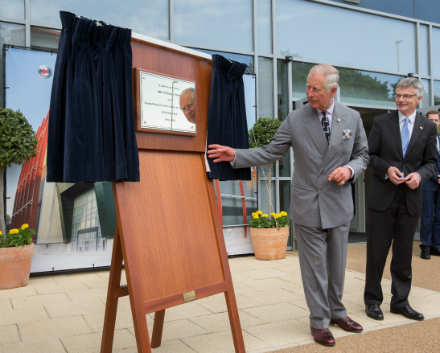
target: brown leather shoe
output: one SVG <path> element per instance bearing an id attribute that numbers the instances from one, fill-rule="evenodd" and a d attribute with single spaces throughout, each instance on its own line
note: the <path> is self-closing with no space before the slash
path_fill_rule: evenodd
<path id="1" fill-rule="evenodd" d="M 314 337 L 314 341 L 322 345 L 329 346 L 334 346 L 335 344 L 335 340 L 332 334 L 328 328 L 326 329 L 318 329 L 311 327 L 310 326 L 312 335 Z"/>
<path id="2" fill-rule="evenodd" d="M 331 320 L 330 324 L 337 325 L 338 325 L 344 330 L 350 332 L 359 333 L 363 331 L 363 327 L 359 324 L 354 321 L 347 316 L 346 317 L 339 319 L 331 319 Z"/>

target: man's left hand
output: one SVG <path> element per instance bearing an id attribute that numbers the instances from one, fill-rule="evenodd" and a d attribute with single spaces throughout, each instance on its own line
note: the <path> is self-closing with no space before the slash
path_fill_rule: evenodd
<path id="1" fill-rule="evenodd" d="M 421 180 L 421 178 L 419 174 L 415 172 L 413 173 L 408 174 L 406 184 L 412 189 L 419 187 Z"/>
<path id="2" fill-rule="evenodd" d="M 328 180 L 330 181 L 334 181 L 340 186 L 344 185 L 347 180 L 350 179 L 352 172 L 349 167 L 344 166 L 343 167 L 339 167 L 334 170 L 329 176 Z"/>

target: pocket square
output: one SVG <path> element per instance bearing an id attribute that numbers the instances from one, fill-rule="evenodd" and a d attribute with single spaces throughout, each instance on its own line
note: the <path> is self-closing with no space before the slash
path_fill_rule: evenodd
<path id="1" fill-rule="evenodd" d="M 351 137 L 353 133 L 352 132 L 352 131 L 348 129 L 344 129 L 346 130 L 343 130 L 343 139 L 347 139 Z"/>

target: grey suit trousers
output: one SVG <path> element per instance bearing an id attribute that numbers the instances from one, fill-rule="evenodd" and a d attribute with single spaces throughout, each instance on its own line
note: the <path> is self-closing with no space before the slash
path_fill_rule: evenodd
<path id="1" fill-rule="evenodd" d="M 350 222 L 335 228 L 325 229 L 295 224 L 295 228 L 298 246 L 298 251 L 303 285 L 306 299 L 310 312 L 310 325 L 315 328 L 320 329 L 328 328 L 331 319 L 339 319 L 348 315 L 342 301 L 344 284 L 349 227 Z"/>

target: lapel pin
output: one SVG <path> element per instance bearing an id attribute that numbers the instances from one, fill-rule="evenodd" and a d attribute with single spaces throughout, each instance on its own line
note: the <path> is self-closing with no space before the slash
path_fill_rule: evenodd
<path id="1" fill-rule="evenodd" d="M 338 124 L 340 122 L 340 118 L 338 118 L 337 120 Z"/>
<path id="2" fill-rule="evenodd" d="M 424 127 L 420 126 L 420 129 L 423 130 L 423 128 Z"/>

